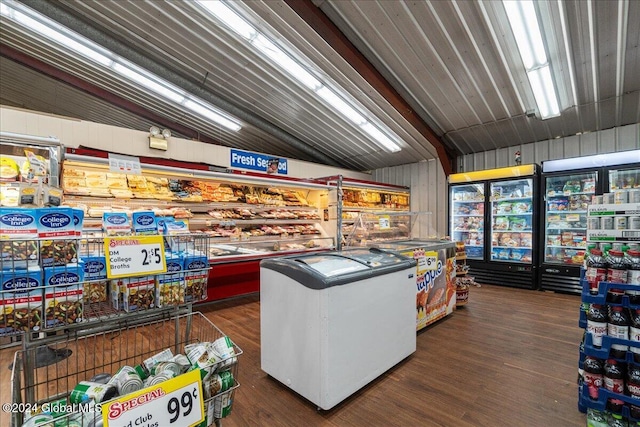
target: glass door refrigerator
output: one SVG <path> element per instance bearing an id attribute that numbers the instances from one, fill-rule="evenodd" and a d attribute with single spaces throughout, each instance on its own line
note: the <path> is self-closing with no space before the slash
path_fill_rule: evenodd
<path id="1" fill-rule="evenodd" d="M 470 274 L 474 276 L 477 282 L 532 289 L 537 288 L 537 240 L 533 237 L 537 234 L 538 222 L 537 218 L 538 168 L 536 164 L 518 166 L 450 175 L 450 234 L 454 241 L 460 241 L 465 244 L 467 263 L 470 267 Z"/>
<path id="2" fill-rule="evenodd" d="M 583 264 L 587 249 L 587 210 L 592 201 L 593 196 L 625 189 L 640 188 L 640 149 L 606 154 L 545 161 L 542 164 L 542 188 L 541 209 L 543 213 L 541 217 L 541 234 L 539 280 L 541 289 L 569 293 L 580 294 L 582 290 L 579 282 L 580 269 Z"/>

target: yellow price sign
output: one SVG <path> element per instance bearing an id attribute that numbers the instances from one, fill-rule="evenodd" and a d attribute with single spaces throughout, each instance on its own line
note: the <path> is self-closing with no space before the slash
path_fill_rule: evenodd
<path id="1" fill-rule="evenodd" d="M 195 426 L 203 422 L 205 417 L 204 402 L 200 370 L 194 370 L 187 373 L 163 382 L 123 396 L 103 404 L 101 408 L 104 427 L 180 427 Z"/>
<path id="2" fill-rule="evenodd" d="M 163 236 L 123 236 L 119 237 L 105 238 L 104 243 L 104 247 L 106 262 L 107 278 L 115 278 L 159 274 L 166 272 L 166 263 Z"/>

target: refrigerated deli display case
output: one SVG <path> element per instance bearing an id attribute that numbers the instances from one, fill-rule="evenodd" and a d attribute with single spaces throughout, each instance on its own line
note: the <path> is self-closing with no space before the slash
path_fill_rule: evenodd
<path id="1" fill-rule="evenodd" d="M 141 175 L 109 172 L 108 153 L 91 150 L 69 149 L 62 167 L 62 184 L 65 204 L 85 210 L 85 234 L 100 235 L 103 213 L 116 211 L 130 214 L 141 209 L 153 211 L 161 228 L 166 219 L 184 223 L 190 232 L 206 233 L 211 243 L 208 252 L 210 269 L 207 302 L 259 291 L 259 261 L 265 258 L 300 253 L 329 251 L 335 249 L 335 240 L 325 229 L 320 207 L 327 198 L 328 188 L 326 183 L 309 180 L 285 179 L 259 174 L 228 172 L 210 172 L 207 165 L 173 162 L 168 167 L 162 159 L 141 158 Z"/>
<path id="2" fill-rule="evenodd" d="M 310 254 L 274 259 L 266 259 L 261 262 L 260 324 L 261 342 L 261 370 L 324 410 L 332 408 L 417 350 L 413 311 L 415 260 L 398 254 L 370 248 L 360 248 L 324 254 Z"/>
<path id="3" fill-rule="evenodd" d="M 336 240 L 337 248 L 340 249 L 347 244 L 346 239 L 357 227 L 356 223 L 361 213 L 379 214 L 383 213 L 410 212 L 410 188 L 389 184 L 357 180 L 338 175 L 317 179 L 327 183 L 330 187 L 327 203 L 323 213 L 328 222 L 328 227 L 336 230 Z"/>
<path id="4" fill-rule="evenodd" d="M 580 283 L 580 268 L 583 264 L 587 248 L 588 209 L 592 204 L 594 197 L 609 193 L 611 197 L 610 202 L 620 204 L 630 202 L 628 190 L 640 188 L 640 150 L 632 150 L 598 155 L 552 160 L 542 162 L 542 187 L 544 215 L 541 215 L 543 228 L 540 261 L 540 285 L 542 289 L 579 294 L 582 290 Z"/>
<path id="5" fill-rule="evenodd" d="M 450 233 L 454 240 L 464 243 L 467 263 L 473 271 L 477 282 L 533 289 L 537 287 L 537 264 L 538 198 L 539 174 L 537 165 L 531 164 L 511 167 L 455 174 L 449 175 L 449 211 L 451 216 Z"/>
<path id="6" fill-rule="evenodd" d="M 59 169 L 64 150 L 62 145 L 56 138 L 47 138 L 4 132 L 0 132 L 0 207 L 23 207 L 27 208 L 60 205 L 62 196 L 59 186 Z"/>

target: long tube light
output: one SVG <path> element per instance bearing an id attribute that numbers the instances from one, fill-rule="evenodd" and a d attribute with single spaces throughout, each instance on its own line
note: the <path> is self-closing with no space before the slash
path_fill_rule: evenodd
<path id="1" fill-rule="evenodd" d="M 3 0 L 0 4 L 0 15 L 17 23 L 38 34 L 47 38 L 116 73 L 134 83 L 144 87 L 152 92 L 185 108 L 232 131 L 239 131 L 241 127 L 240 121 L 203 100 L 186 92 L 182 89 L 104 48 L 35 11 L 13 0 Z"/>
<path id="2" fill-rule="evenodd" d="M 293 57 L 263 34 L 224 2 L 219 0 L 197 0 L 200 5 L 208 12 L 245 40 L 288 74 L 314 93 L 344 117 L 353 123 L 377 142 L 381 147 L 390 152 L 397 152 L 402 149 L 391 136 L 379 126 L 374 124 L 348 102 L 348 96 L 322 82 L 311 73 L 305 65 Z"/>
<path id="3" fill-rule="evenodd" d="M 551 74 L 550 66 L 543 41 L 541 29 L 534 6 L 533 0 L 503 0 L 503 4 L 522 59 L 541 118 L 545 119 L 560 116 L 560 109 Z"/>
<path id="4" fill-rule="evenodd" d="M 553 160 L 549 160 L 542 162 L 542 172 L 556 172 L 581 169 L 605 167 L 608 166 L 620 166 L 629 164 L 640 163 L 640 150 L 632 150 L 628 151 L 623 151 L 579 157 Z"/>

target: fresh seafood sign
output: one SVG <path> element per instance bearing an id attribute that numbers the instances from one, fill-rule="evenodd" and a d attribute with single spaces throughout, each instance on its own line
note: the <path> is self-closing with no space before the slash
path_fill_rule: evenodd
<path id="1" fill-rule="evenodd" d="M 116 278 L 165 273 L 167 269 L 165 255 L 164 241 L 162 236 L 138 236 L 134 237 L 118 237 L 106 238 L 104 242 L 104 248 L 106 256 L 107 272 L 107 278 Z"/>

